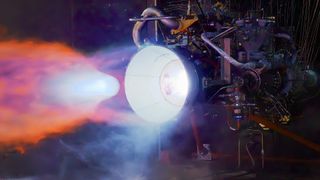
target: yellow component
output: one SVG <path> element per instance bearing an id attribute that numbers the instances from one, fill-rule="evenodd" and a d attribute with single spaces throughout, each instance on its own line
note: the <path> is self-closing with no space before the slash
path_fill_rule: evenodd
<path id="1" fill-rule="evenodd" d="M 224 9 L 225 7 L 226 6 L 222 3 L 218 1 L 218 3 L 217 1 L 214 5 L 214 7 L 221 9 Z"/>
<path id="2" fill-rule="evenodd" d="M 226 6 L 221 2 L 219 1 L 217 1 L 214 5 L 215 8 L 221 10 L 219 11 L 224 11 Z M 221 20 L 222 18 L 221 14 L 219 13 L 217 13 L 215 14 L 218 20 Z"/>
<path id="3" fill-rule="evenodd" d="M 283 124 L 288 124 L 288 123 L 290 120 L 290 116 L 286 115 L 284 116 L 280 119 L 280 122 Z"/>
<path id="4" fill-rule="evenodd" d="M 271 130 L 263 124 L 261 123 L 259 123 L 260 127 L 264 130 L 266 131 Z"/>
<path id="5" fill-rule="evenodd" d="M 184 19 L 180 20 L 180 25 L 178 29 L 175 29 L 170 32 L 174 35 L 175 35 L 179 33 L 184 32 L 193 24 L 198 21 L 198 17 L 197 16 L 193 16 L 193 18 Z"/>

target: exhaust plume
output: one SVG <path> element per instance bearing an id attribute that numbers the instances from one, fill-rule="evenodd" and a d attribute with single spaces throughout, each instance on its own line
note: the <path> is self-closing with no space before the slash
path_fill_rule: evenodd
<path id="1" fill-rule="evenodd" d="M 114 110 L 106 108 L 101 108 L 99 104 L 107 99 L 111 98 L 117 94 L 120 88 L 119 81 L 114 77 L 96 69 L 92 63 L 96 61 L 91 57 L 87 57 L 63 44 L 59 43 L 47 43 L 35 41 L 21 41 L 12 40 L 0 42 L 0 145 L 31 143 L 35 143 L 41 139 L 51 134 L 60 133 L 70 131 L 86 122 L 90 117 L 100 117 L 100 113 L 104 112 L 104 119 L 114 114 Z"/>

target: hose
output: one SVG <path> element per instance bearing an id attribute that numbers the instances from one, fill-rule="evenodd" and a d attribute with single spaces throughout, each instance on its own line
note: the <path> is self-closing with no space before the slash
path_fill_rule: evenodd
<path id="1" fill-rule="evenodd" d="M 137 21 L 134 26 L 133 29 L 132 34 L 133 40 L 135 44 L 139 49 L 142 45 L 140 34 L 142 29 L 145 25 L 147 21 L 148 20 L 144 20 L 142 21 Z M 158 17 L 162 17 L 164 16 L 162 12 L 158 9 L 154 7 L 150 7 L 146 9 L 145 9 L 141 15 L 144 18 L 152 17 L 153 16 Z M 179 21 L 178 21 L 174 19 L 164 18 L 160 18 L 159 21 L 166 26 L 171 29 L 178 29 L 180 25 Z"/>

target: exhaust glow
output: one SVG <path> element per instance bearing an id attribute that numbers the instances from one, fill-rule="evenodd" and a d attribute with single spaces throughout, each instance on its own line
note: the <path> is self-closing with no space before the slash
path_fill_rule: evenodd
<path id="1" fill-rule="evenodd" d="M 164 97 L 167 101 L 171 103 L 179 106 L 183 106 L 188 95 L 189 89 L 189 83 L 188 76 L 186 72 L 182 63 L 178 61 L 173 61 L 165 67 L 160 77 L 160 83 L 161 91 Z"/>
<path id="2" fill-rule="evenodd" d="M 0 145 L 12 146 L 28 143 L 35 143 L 51 134 L 64 133 L 71 131 L 75 128 L 85 123 L 92 117 L 97 116 L 96 111 L 96 107 L 100 108 L 98 113 L 103 112 L 103 118 L 106 119 L 117 114 L 116 110 L 99 107 L 99 105 L 103 101 L 116 95 L 119 90 L 119 81 L 112 76 L 98 71 L 91 63 L 93 59 L 87 57 L 63 44 L 59 43 L 47 43 L 35 41 L 13 41 L 0 41 Z"/>
<path id="3" fill-rule="evenodd" d="M 108 99 L 116 95 L 119 91 L 120 85 L 117 79 L 109 75 L 102 73 L 91 67 L 87 65 L 76 65 L 68 70 L 49 78 L 43 86 L 44 87 L 42 91 L 45 96 L 50 98 L 51 103 L 57 103 L 55 104 L 71 107 L 75 106 L 79 107 L 85 111 L 93 110 L 90 108 L 95 108 L 96 105 L 103 100 Z"/>

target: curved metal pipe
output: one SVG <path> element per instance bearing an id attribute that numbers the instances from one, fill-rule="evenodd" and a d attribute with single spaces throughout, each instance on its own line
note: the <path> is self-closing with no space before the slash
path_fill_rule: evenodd
<path id="1" fill-rule="evenodd" d="M 133 40 L 136 46 L 140 48 L 143 43 L 141 43 L 141 40 L 140 33 L 146 22 L 146 20 L 144 21 L 140 21 L 136 22 L 133 28 L 132 34 Z M 141 15 L 143 18 L 152 17 L 150 16 L 161 17 L 165 15 L 158 9 L 154 7 L 150 7 L 146 9 L 145 9 Z M 160 22 L 164 24 L 166 26 L 171 29 L 178 29 L 180 25 L 179 21 L 178 21 L 174 19 L 164 18 L 159 18 Z"/>
<path id="2" fill-rule="evenodd" d="M 209 45 L 215 50 L 225 59 L 231 64 L 238 68 L 244 68 L 245 66 L 245 64 L 239 62 L 235 59 L 233 58 L 220 48 L 210 41 L 210 40 L 206 35 L 206 33 L 202 33 L 201 35 L 201 39 L 206 43 Z"/>

